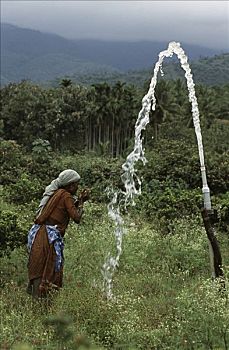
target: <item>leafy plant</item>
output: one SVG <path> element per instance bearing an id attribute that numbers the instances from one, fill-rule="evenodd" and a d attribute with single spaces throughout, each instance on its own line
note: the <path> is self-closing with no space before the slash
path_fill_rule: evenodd
<path id="1" fill-rule="evenodd" d="M 7 199 L 8 200 L 14 203 L 23 204 L 25 204 L 31 202 L 36 199 L 38 199 L 41 197 L 43 189 L 40 182 L 37 178 L 32 178 L 28 174 L 24 173 L 23 172 L 17 182 L 9 185 L 4 188 L 4 195 Z"/>
<path id="2" fill-rule="evenodd" d="M 1 167 L 0 182 L 3 185 L 13 183 L 15 183 L 26 165 L 26 158 L 23 151 L 22 147 L 19 145 L 13 140 L 0 140 L 0 163 Z"/>
<path id="3" fill-rule="evenodd" d="M 25 227 L 21 224 L 20 219 L 18 216 L 18 214 L 10 210 L 0 210 L 0 233 L 1 231 L 0 240 L 0 255 L 7 253 L 9 254 L 9 252 L 17 247 L 26 244 L 27 240 L 27 232 L 26 227 Z"/>

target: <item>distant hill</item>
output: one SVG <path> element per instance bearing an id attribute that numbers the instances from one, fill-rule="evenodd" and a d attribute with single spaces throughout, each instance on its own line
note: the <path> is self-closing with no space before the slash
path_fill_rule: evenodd
<path id="1" fill-rule="evenodd" d="M 7 24 L 1 24 L 1 83 L 6 84 L 10 82 L 16 82 L 23 79 L 27 79 L 38 82 L 48 81 L 60 76 L 61 77 L 76 73 L 85 74 L 104 72 L 108 71 L 111 73 L 118 71 L 118 69 L 103 63 L 99 64 L 80 57 L 76 43 L 72 41 L 63 38 L 57 35 L 42 33 L 38 31 L 22 28 Z"/>
<path id="2" fill-rule="evenodd" d="M 229 84 L 229 53 L 218 55 L 213 56 L 215 57 L 206 58 L 202 58 L 196 61 L 190 61 L 190 65 L 195 82 L 207 85 L 214 85 Z M 165 76 L 169 79 L 176 79 L 178 78 L 185 79 L 184 72 L 178 63 L 175 64 L 167 64 L 164 69 Z"/>
<path id="3" fill-rule="evenodd" d="M 153 42 L 149 41 L 129 42 L 112 42 L 92 40 L 82 40 L 76 42 L 80 49 L 80 57 L 98 63 L 105 63 L 117 68 L 122 71 L 137 70 L 150 67 L 158 60 L 158 56 L 161 51 L 167 49 L 169 42 Z M 219 51 L 188 44 L 182 42 L 182 46 L 190 59 L 198 59 L 201 57 L 211 57 L 221 52 Z"/>
<path id="4" fill-rule="evenodd" d="M 221 85 L 229 83 L 229 54 L 223 54 L 208 58 L 204 58 L 194 61 L 189 61 L 195 83 L 207 85 Z M 74 83 L 85 85 L 90 85 L 92 84 L 106 82 L 110 84 L 113 84 L 119 81 L 139 86 L 143 86 L 148 81 L 150 81 L 153 75 L 153 71 L 154 65 L 151 69 L 133 70 L 122 73 L 118 72 L 110 73 L 112 72 L 107 72 L 88 74 L 75 74 L 69 77 Z M 162 78 L 159 72 L 158 79 L 172 80 L 179 79 L 185 80 L 184 70 L 180 67 L 180 63 L 167 61 L 163 65 L 163 71 L 164 75 Z M 53 81 L 50 85 L 54 85 L 58 82 Z"/>
<path id="5" fill-rule="evenodd" d="M 9 24 L 1 23 L 1 84 L 6 84 L 10 82 L 16 82 L 24 79 L 28 79 L 37 82 L 45 82 L 68 76 L 81 77 L 81 79 L 92 76 L 104 77 L 115 76 L 126 76 L 126 72 L 132 70 L 141 70 L 148 67 L 152 67 L 157 59 L 159 52 L 167 48 L 168 43 L 143 41 L 139 42 L 113 42 L 93 40 L 69 40 L 57 35 L 19 27 Z M 197 59 L 201 57 L 211 57 L 220 53 L 219 51 L 182 43 L 182 46 L 188 55 L 189 59 Z"/>

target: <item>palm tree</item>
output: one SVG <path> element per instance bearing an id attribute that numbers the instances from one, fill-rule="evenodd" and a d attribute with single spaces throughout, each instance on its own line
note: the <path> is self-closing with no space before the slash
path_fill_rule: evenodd
<path id="1" fill-rule="evenodd" d="M 65 78 L 64 78 L 60 81 L 59 85 L 64 88 L 66 88 L 72 86 L 72 84 L 73 84 L 71 79 Z"/>
<path id="2" fill-rule="evenodd" d="M 155 91 L 156 104 L 155 111 L 151 112 L 151 117 L 150 117 L 153 127 L 155 140 L 157 141 L 159 137 L 159 131 L 160 125 L 166 121 L 168 122 L 174 120 L 175 116 L 180 115 L 180 110 L 181 110 L 179 105 L 176 101 L 174 91 L 171 82 L 164 80 L 160 80 L 157 85 Z"/>

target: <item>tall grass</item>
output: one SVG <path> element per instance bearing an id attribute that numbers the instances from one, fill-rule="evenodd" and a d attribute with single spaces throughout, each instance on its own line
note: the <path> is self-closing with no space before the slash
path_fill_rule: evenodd
<path id="1" fill-rule="evenodd" d="M 9 257 L 1 257 L 1 299 L 0 308 L 1 320 L 0 329 L 1 349 L 126 349 L 130 350 L 143 349 L 229 349 L 229 322 L 228 289 L 221 291 L 219 282 L 211 280 L 206 233 L 198 220 L 182 219 L 175 221 L 172 234 L 164 234 L 157 232 L 157 227 L 150 226 L 139 217 L 129 215 L 126 219 L 127 232 L 124 237 L 122 254 L 119 266 L 114 275 L 113 286 L 114 299 L 108 300 L 102 288 L 103 284 L 101 268 L 109 251 L 115 252 L 112 224 L 107 217 L 106 208 L 100 205 L 87 203 L 83 222 L 78 226 L 71 224 L 65 238 L 65 253 L 64 286 L 62 290 L 53 296 L 49 303 L 34 301 L 26 294 L 27 272 L 27 253 L 25 248 L 16 249 Z M 223 233 L 218 233 L 223 255 L 224 268 L 227 288 L 229 267 L 228 238 Z"/>

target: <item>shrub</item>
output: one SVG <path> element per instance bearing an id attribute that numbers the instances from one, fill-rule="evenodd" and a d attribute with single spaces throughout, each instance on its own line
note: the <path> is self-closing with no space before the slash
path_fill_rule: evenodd
<path id="1" fill-rule="evenodd" d="M 155 179 L 161 182 L 168 181 L 174 184 L 178 183 L 182 183 L 185 188 L 190 188 L 192 189 L 201 186 L 201 180 L 199 160 L 198 155 L 198 151 L 195 145 L 192 144 L 190 145 L 183 140 L 173 140 L 163 139 L 155 145 L 154 149 L 150 150 L 146 155 L 148 162 L 145 167 L 141 169 L 141 174 L 144 180 L 148 183 Z"/>
<path id="2" fill-rule="evenodd" d="M 218 212 L 219 221 L 219 225 L 220 229 L 225 230 L 223 231 L 229 232 L 229 192 L 226 193 L 218 197 L 215 197 L 216 204 L 216 208 Z"/>
<path id="3" fill-rule="evenodd" d="M 172 184 L 168 182 L 160 182 L 155 180 L 150 183 L 143 186 L 143 190 L 141 195 L 137 198 L 136 203 L 136 210 L 140 210 L 147 220 L 152 221 L 158 220 L 163 223 L 162 227 L 165 228 L 166 227 L 169 229 L 174 219 L 186 217 L 191 217 L 194 215 L 199 215 L 199 210 L 202 205 L 202 194 L 200 189 L 192 190 L 184 189 L 177 187 Z"/>
<path id="4" fill-rule="evenodd" d="M 41 197 L 43 189 L 43 187 L 40 182 L 37 178 L 33 178 L 27 174 L 26 173 L 22 173 L 18 181 L 15 183 L 5 186 L 4 190 L 4 194 L 5 196 L 10 202 L 20 204 L 25 204 L 30 202 Z"/>
<path id="5" fill-rule="evenodd" d="M 105 191 L 108 186 L 115 185 L 115 187 L 120 186 L 121 164 L 120 160 L 107 157 L 100 158 L 92 155 L 89 157 L 85 155 L 77 155 L 73 156 L 67 156 L 62 158 L 62 170 L 69 168 L 75 169 L 80 174 L 81 178 L 80 184 L 83 188 L 85 186 L 91 188 L 91 200 L 99 202 L 107 202 L 107 195 Z"/>
<path id="6" fill-rule="evenodd" d="M 51 147 L 49 141 L 41 139 L 36 139 L 32 144 L 32 151 L 28 157 L 29 159 L 27 170 L 33 177 L 38 178 L 42 185 L 44 189 L 62 170 L 60 164 L 60 158 L 57 153 L 53 152 Z"/>
<path id="7" fill-rule="evenodd" d="M 51 152 L 52 150 L 49 141 L 41 139 L 36 139 L 32 144 L 32 155 L 33 159 L 40 163 L 45 162 L 50 162 L 51 158 Z"/>
<path id="8" fill-rule="evenodd" d="M 1 234 L 0 239 L 0 255 L 4 254 L 5 253 L 9 253 L 9 251 L 14 249 L 19 246 L 26 244 L 27 240 L 27 230 L 25 226 L 20 222 L 18 214 L 10 210 L 0 210 L 0 230 Z"/>
<path id="9" fill-rule="evenodd" d="M 1 168 L 0 179 L 0 183 L 4 185 L 6 184 L 15 183 L 22 172 L 26 164 L 26 160 L 25 157 L 22 152 L 22 147 L 17 144 L 14 140 L 7 140 L 9 141 L 2 140 L 4 141 L 0 141 L 0 155 L 1 153 L 0 162 Z"/>
<path id="10" fill-rule="evenodd" d="M 221 154 L 213 153 L 209 153 L 208 157 L 206 157 L 207 173 L 209 186 L 210 188 L 212 193 L 216 195 L 222 193 L 226 193 L 229 189 L 229 183 L 228 179 L 229 169 L 229 151 L 226 151 Z"/>

